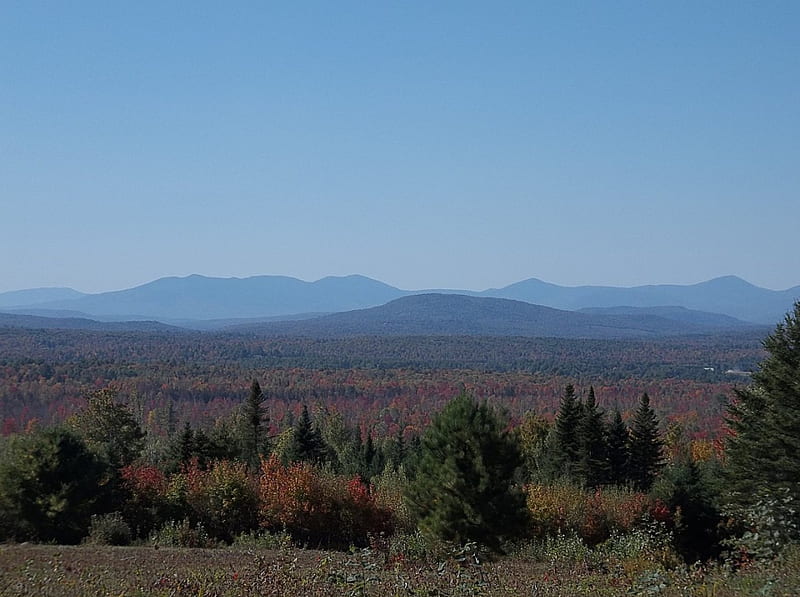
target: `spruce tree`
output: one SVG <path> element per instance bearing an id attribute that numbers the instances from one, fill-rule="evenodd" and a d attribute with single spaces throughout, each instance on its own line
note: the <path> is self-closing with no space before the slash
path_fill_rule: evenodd
<path id="1" fill-rule="evenodd" d="M 291 439 L 286 451 L 286 458 L 288 462 L 304 461 L 319 464 L 323 462 L 326 452 L 326 448 L 320 431 L 312 422 L 306 405 L 304 405 L 301 415 L 297 420 L 294 426 Z"/>
<path id="2" fill-rule="evenodd" d="M 590 385 L 589 394 L 582 410 L 582 414 L 578 428 L 578 434 L 580 449 L 580 457 L 577 468 L 582 481 L 588 487 L 596 487 L 607 482 L 609 474 L 606 440 L 606 429 L 604 413 L 597 405 L 594 390 Z"/>
<path id="3" fill-rule="evenodd" d="M 607 436 L 608 483 L 615 485 L 623 485 L 628 482 L 628 465 L 630 456 L 629 439 L 629 431 L 623 420 L 619 409 L 615 408 L 614 414 L 608 427 Z"/>
<path id="4" fill-rule="evenodd" d="M 651 406 L 648 394 L 645 391 L 640 400 L 640 404 L 635 413 L 630 430 L 630 444 L 629 477 L 635 488 L 644 491 L 649 490 L 658 472 L 664 465 L 662 453 L 663 443 L 659 435 L 658 420 Z"/>
<path id="5" fill-rule="evenodd" d="M 579 433 L 579 428 L 583 410 L 583 406 L 577 397 L 573 385 L 569 384 L 565 388 L 564 394 L 560 403 L 560 407 L 553 426 L 550 449 L 550 467 L 552 476 L 574 477 L 581 454 L 581 447 Z"/>
<path id="6" fill-rule="evenodd" d="M 499 549 L 503 538 L 510 537 L 522 531 L 525 512 L 523 494 L 512 484 L 515 472 L 521 462 L 518 448 L 512 435 L 506 431 L 505 424 L 485 402 L 479 404 L 469 395 L 462 393 L 449 403 L 433 420 L 423 436 L 417 473 L 407 492 L 407 502 L 411 511 L 416 517 L 423 532 L 456 543 L 474 541 L 493 549 Z"/>
<path id="7" fill-rule="evenodd" d="M 188 421 L 185 421 L 183 430 L 173 441 L 170 450 L 172 459 L 175 464 L 175 470 L 183 466 L 187 465 L 190 461 L 194 454 L 194 432 Z"/>
<path id="8" fill-rule="evenodd" d="M 792 310 L 763 343 L 768 355 L 753 374 L 751 387 L 736 391 L 736 401 L 729 406 L 728 423 L 733 434 L 728 442 L 726 452 L 729 464 L 729 483 L 740 502 L 749 503 L 767 494 L 777 495 L 776 491 L 786 492 L 791 499 L 800 501 L 800 301 L 797 301 Z"/>
<path id="9" fill-rule="evenodd" d="M 267 432 L 268 418 L 262 404 L 264 400 L 264 396 L 258 381 L 254 379 L 251 384 L 249 395 L 242 407 L 239 434 L 242 458 L 251 470 L 256 470 L 260 465 L 260 456 L 267 452 Z"/>

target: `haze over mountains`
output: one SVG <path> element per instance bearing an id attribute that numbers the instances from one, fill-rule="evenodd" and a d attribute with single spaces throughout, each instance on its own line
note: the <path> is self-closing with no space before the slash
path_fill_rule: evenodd
<path id="1" fill-rule="evenodd" d="M 0 294 L 0 310 L 17 315 L 108 321 L 149 320 L 198 329 L 221 328 L 244 323 L 264 331 L 270 326 L 290 333 L 316 334 L 347 333 L 444 333 L 531 335 L 571 337 L 620 337 L 655 334 L 696 333 L 737 328 L 751 324 L 775 325 L 800 297 L 800 285 L 783 291 L 764 290 L 732 275 L 692 285 L 652 285 L 627 288 L 598 286 L 563 287 L 533 278 L 501 288 L 479 292 L 454 290 L 406 291 L 363 276 L 329 277 L 310 283 L 286 276 L 257 276 L 246 278 L 215 278 L 193 275 L 160 279 L 131 289 L 87 295 L 67 288 L 33 289 Z M 306 320 L 302 325 L 276 322 L 262 325 L 258 323 L 270 319 Z"/>

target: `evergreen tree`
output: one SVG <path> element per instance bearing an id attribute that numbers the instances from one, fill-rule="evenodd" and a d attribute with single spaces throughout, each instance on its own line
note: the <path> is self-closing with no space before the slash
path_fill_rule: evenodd
<path id="1" fill-rule="evenodd" d="M 676 513 L 675 526 L 673 530 L 675 547 L 687 563 L 691 564 L 699 560 L 703 561 L 719 554 L 720 550 L 719 525 L 722 519 L 717 503 L 718 497 L 712 482 L 708 479 L 698 463 L 694 462 L 688 453 L 683 453 L 665 469 L 654 485 L 651 493 L 668 507 L 670 511 Z"/>
<path id="2" fill-rule="evenodd" d="M 615 485 L 623 485 L 629 481 L 628 470 L 628 465 L 630 457 L 629 439 L 629 431 L 623 420 L 619 409 L 615 408 L 614 414 L 607 431 L 607 437 L 608 483 Z"/>
<path id="3" fill-rule="evenodd" d="M 597 406 L 594 390 L 590 385 L 589 394 L 582 410 L 582 414 L 578 428 L 578 436 L 580 448 L 580 457 L 577 468 L 583 483 L 588 487 L 596 487 L 607 482 L 609 474 L 609 469 L 607 457 L 606 434 L 606 427 L 603 411 Z"/>
<path id="4" fill-rule="evenodd" d="M 242 408 L 239 433 L 242 458 L 251 470 L 256 470 L 260 465 L 260 457 L 267 452 L 267 428 L 269 420 L 263 407 L 264 396 L 258 381 L 254 379 L 252 382 L 249 395 Z"/>
<path id="5" fill-rule="evenodd" d="M 553 426 L 550 449 L 550 468 L 553 477 L 561 476 L 572 477 L 576 474 L 576 469 L 581 456 L 581 444 L 579 434 L 579 428 L 582 416 L 583 406 L 577 397 L 573 385 L 569 384 L 565 388 L 564 394 L 560 403 L 560 407 Z"/>
<path id="6" fill-rule="evenodd" d="M 736 401 L 729 406 L 728 422 L 733 434 L 728 443 L 726 452 L 729 464 L 729 482 L 739 501 L 747 504 L 768 494 L 788 493 L 788 498 L 800 504 L 800 301 L 797 301 L 792 310 L 763 343 L 768 355 L 753 375 L 751 387 L 736 391 Z"/>
<path id="7" fill-rule="evenodd" d="M 194 432 L 187 420 L 183 429 L 173 442 L 170 451 L 172 459 L 175 464 L 173 468 L 177 469 L 188 464 L 194 453 Z"/>
<path id="8" fill-rule="evenodd" d="M 648 491 L 654 480 L 656 475 L 663 466 L 663 443 L 659 435 L 658 420 L 651 406 L 648 394 L 645 391 L 640 400 L 640 404 L 635 413 L 630 430 L 630 445 L 629 476 L 635 488 L 644 491 Z"/>
<path id="9" fill-rule="evenodd" d="M 368 480 L 381 473 L 384 465 L 384 458 L 382 452 L 376 447 L 372 438 L 372 432 L 368 433 L 362 446 L 361 457 L 362 468 L 360 472 L 363 479 Z"/>
<path id="10" fill-rule="evenodd" d="M 54 541 L 60 543 L 78 543 L 88 532 L 91 514 L 110 510 L 112 485 L 109 481 L 110 470 L 106 461 L 88 448 L 84 441 L 72 432 L 62 428 L 54 428 L 33 434 L 14 437 L 0 461 L 0 540 L 10 537 L 17 540 Z"/>
<path id="11" fill-rule="evenodd" d="M 524 496 L 513 484 L 513 478 L 520 461 L 519 451 L 512 435 L 506 431 L 505 425 L 486 403 L 479 403 L 463 392 L 451 401 L 434 419 L 424 434 L 416 477 L 409 486 L 406 498 L 410 509 L 424 532 L 442 539 L 461 543 L 473 541 L 498 550 L 502 539 L 518 534 L 524 527 Z"/>
<path id="12" fill-rule="evenodd" d="M 287 446 L 285 456 L 288 462 L 304 461 L 319 464 L 323 462 L 326 451 L 320 430 L 313 425 L 306 405 L 304 405 L 301 415 L 297 420 L 293 429 L 292 436 L 289 445 Z"/>

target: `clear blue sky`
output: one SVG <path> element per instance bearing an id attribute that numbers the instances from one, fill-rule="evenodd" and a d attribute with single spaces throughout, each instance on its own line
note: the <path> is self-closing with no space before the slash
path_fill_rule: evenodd
<path id="1" fill-rule="evenodd" d="M 461 2 L 1 2 L 0 7 L 0 291 L 59 284 L 90 292 L 128 287 L 163 276 L 196 273 L 224 276 L 283 274 L 307 279 L 358 272 L 404 288 L 450 287 L 482 289 L 534 277 L 561 284 L 689 283 L 733 273 L 765 287 L 784 288 L 800 283 L 800 2 Z"/>

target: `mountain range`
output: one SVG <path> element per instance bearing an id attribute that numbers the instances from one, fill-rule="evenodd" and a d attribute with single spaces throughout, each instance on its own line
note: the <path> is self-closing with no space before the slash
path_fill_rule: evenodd
<path id="1" fill-rule="evenodd" d="M 735 276 L 727 276 L 692 285 L 654 285 L 631 287 L 589 286 L 565 287 L 532 278 L 501 288 L 477 292 L 462 290 L 406 291 L 364 276 L 327 277 L 311 283 L 285 276 L 257 276 L 245 278 L 217 278 L 195 275 L 163 278 L 129 289 L 88 295 L 68 288 L 42 288 L 0 293 L 0 310 L 13 315 L 68 320 L 87 320 L 112 322 L 151 321 L 196 329 L 256 329 L 308 334 L 314 325 L 317 334 L 330 334 L 334 328 L 372 330 L 380 319 L 383 331 L 458 333 L 507 334 L 516 330 L 523 335 L 560 335 L 589 337 L 708 332 L 756 324 L 775 325 L 800 297 L 800 285 L 780 292 L 757 287 Z M 469 301 L 465 299 L 495 299 L 487 302 Z"/>

